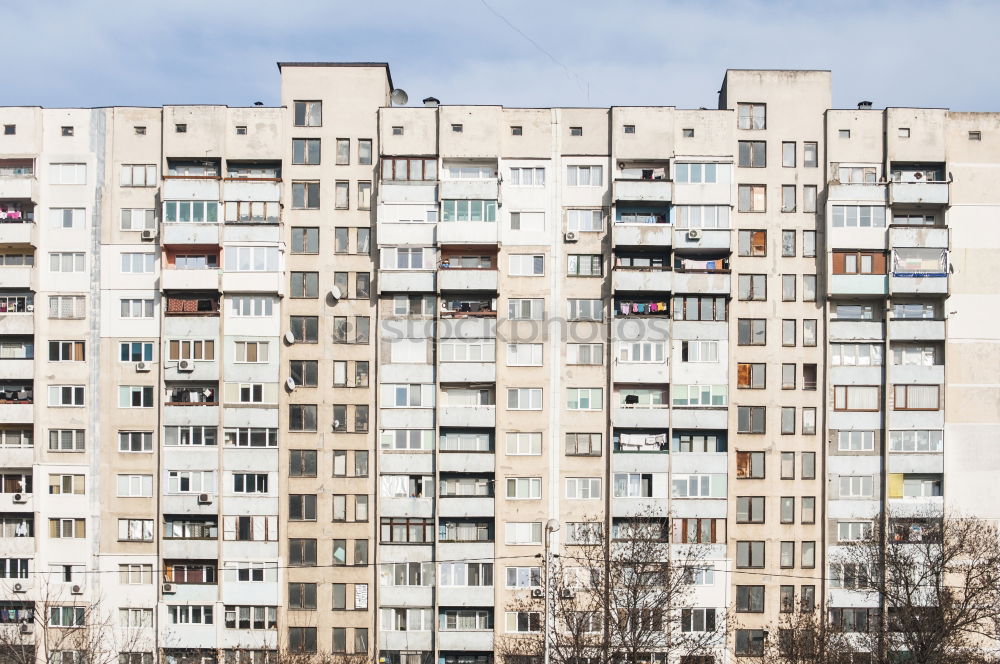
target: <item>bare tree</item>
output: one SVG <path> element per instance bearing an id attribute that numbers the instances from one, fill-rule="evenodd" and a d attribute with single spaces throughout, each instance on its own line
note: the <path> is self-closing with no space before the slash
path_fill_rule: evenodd
<path id="1" fill-rule="evenodd" d="M 520 596 L 505 609 L 526 617 L 528 633 L 498 633 L 495 649 L 507 661 L 521 657 L 540 657 L 545 650 L 545 629 L 550 631 L 549 658 L 555 664 L 578 664 L 586 662 L 635 664 L 648 661 L 653 654 L 675 660 L 677 656 L 708 654 L 721 645 L 722 618 L 716 616 L 715 609 L 692 616 L 690 607 L 694 594 L 694 575 L 707 566 L 703 547 L 698 545 L 672 545 L 668 543 L 669 520 L 661 516 L 642 514 L 617 521 L 614 537 L 593 520 L 588 528 L 578 526 L 545 572 L 543 597 Z"/>
<path id="2" fill-rule="evenodd" d="M 898 662 L 901 655 L 921 664 L 954 664 L 998 661 L 998 638 L 1000 634 L 1000 534 L 995 524 L 977 519 L 957 517 L 929 517 L 925 518 L 890 519 L 884 528 L 876 521 L 869 537 L 848 547 L 844 557 L 831 565 L 836 584 L 856 589 L 860 596 L 870 599 L 864 605 L 878 604 L 879 609 L 864 612 L 835 608 L 830 609 L 831 628 L 855 632 L 856 642 L 878 663 Z"/>
<path id="3" fill-rule="evenodd" d="M 139 630 L 118 630 L 113 618 L 100 599 L 88 602 L 76 600 L 64 590 L 63 584 L 53 584 L 46 579 L 34 593 L 35 599 L 27 599 L 14 605 L 8 604 L 5 624 L 0 624 L 0 663 L 5 664 L 35 664 L 39 660 L 53 664 L 119 664 L 120 653 L 150 652 L 154 650 L 152 640 Z"/>

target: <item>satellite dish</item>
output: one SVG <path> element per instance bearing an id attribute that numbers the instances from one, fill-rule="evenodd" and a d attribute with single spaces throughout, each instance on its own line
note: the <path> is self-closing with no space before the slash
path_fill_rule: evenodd
<path id="1" fill-rule="evenodd" d="M 295 343 L 295 338 L 294 334 L 290 331 L 286 331 L 284 335 L 284 339 L 286 343 L 290 345 Z"/>
<path id="2" fill-rule="evenodd" d="M 403 89 L 396 89 L 392 90 L 390 97 L 392 104 L 396 106 L 405 106 L 408 102 L 408 97 L 407 93 Z"/>
<path id="3" fill-rule="evenodd" d="M 293 378 L 289 377 L 286 381 L 285 385 L 288 391 L 292 391 L 296 388 L 296 384 Z"/>
<path id="4" fill-rule="evenodd" d="M 342 293 L 338 286 L 333 286 L 330 292 L 330 296 L 335 300 L 341 299 Z"/>

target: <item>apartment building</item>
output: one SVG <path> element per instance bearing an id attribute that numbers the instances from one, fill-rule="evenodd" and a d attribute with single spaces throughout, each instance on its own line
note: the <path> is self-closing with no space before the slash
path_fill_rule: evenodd
<path id="1" fill-rule="evenodd" d="M 701 552 L 690 629 L 719 631 L 718 657 L 755 655 L 782 615 L 821 610 L 842 629 L 857 629 L 873 607 L 842 563 L 842 544 L 865 536 L 872 518 L 884 516 L 896 541 L 914 540 L 944 512 L 998 519 L 991 439 L 1000 428 L 992 259 L 1000 244 L 991 220 L 1000 205 L 989 183 L 1000 157 L 996 115 L 932 109 L 832 109 L 830 72 L 729 70 L 714 110 L 643 107 L 523 109 L 402 102 L 383 63 L 280 63 L 281 107 L 181 106 L 85 109 L 0 108 L 0 609 L 0 620 L 49 658 L 42 630 L 105 621 L 125 664 L 233 662 L 271 663 L 278 651 L 376 656 L 388 664 L 489 664 L 500 635 L 536 633 L 549 624 L 545 602 L 525 611 L 524 600 L 546 598 L 544 561 L 599 538 L 628 539 L 631 518 L 666 519 L 662 540 Z"/>

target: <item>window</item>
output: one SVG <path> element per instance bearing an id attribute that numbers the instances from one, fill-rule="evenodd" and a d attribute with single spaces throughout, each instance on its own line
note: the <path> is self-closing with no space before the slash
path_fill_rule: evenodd
<path id="1" fill-rule="evenodd" d="M 765 461 L 764 452 L 751 452 L 739 451 L 737 454 L 737 479 L 763 479 L 765 476 Z"/>
<path id="2" fill-rule="evenodd" d="M 738 389 L 764 389 L 766 386 L 766 364 L 762 363 L 738 363 L 737 382 Z"/>
<path id="3" fill-rule="evenodd" d="M 507 410 L 541 410 L 541 406 L 542 392 L 541 388 L 507 388 Z"/>
<path id="4" fill-rule="evenodd" d="M 726 474 L 711 475 L 707 474 L 694 474 L 690 475 L 674 474 L 671 478 L 671 498 L 724 498 L 726 494 Z"/>
<path id="5" fill-rule="evenodd" d="M 766 167 L 766 141 L 739 141 L 738 146 L 738 163 L 739 167 L 761 168 Z"/>
<path id="6" fill-rule="evenodd" d="M 738 211 L 748 213 L 761 213 L 766 211 L 766 185 L 748 185 L 740 184 L 738 187 Z"/>
<path id="7" fill-rule="evenodd" d="M 432 450 L 434 443 L 434 432 L 430 430 L 408 429 L 398 429 L 394 430 L 383 430 L 380 437 L 382 450 Z"/>
<path id="8" fill-rule="evenodd" d="M 838 482 L 840 498 L 872 498 L 874 494 L 874 481 L 872 476 L 840 476 Z"/>
<path id="9" fill-rule="evenodd" d="M 781 428 L 781 433 L 786 435 L 795 433 L 795 420 L 796 418 L 795 407 L 782 407 L 780 413 L 781 418 L 780 422 Z"/>
<path id="10" fill-rule="evenodd" d="M 885 228 L 885 207 L 865 205 L 833 205 L 833 227 L 864 228 Z"/>
<path id="11" fill-rule="evenodd" d="M 759 568 L 764 566 L 765 543 L 761 541 L 737 541 L 737 568 Z M 738 586 L 737 611 L 762 611 L 763 586 Z M 749 592 L 753 608 L 746 608 L 746 602 L 741 603 L 739 598 L 741 588 L 746 589 L 743 593 L 745 597 L 751 588 L 759 588 L 760 604 L 754 598 L 757 593 Z"/>
<path id="12" fill-rule="evenodd" d="M 939 410 L 941 406 L 940 399 L 940 385 L 898 385 L 893 385 L 894 401 L 894 410 Z"/>
<path id="13" fill-rule="evenodd" d="M 765 498 L 757 496 L 741 496 L 737 498 L 737 510 L 736 515 L 737 523 L 764 523 L 765 515 Z"/>
<path id="14" fill-rule="evenodd" d="M 506 497 L 509 499 L 536 499 L 541 498 L 541 478 L 507 478 L 506 483 Z"/>
<path id="15" fill-rule="evenodd" d="M 320 205 L 320 187 L 319 182 L 307 182 L 303 181 L 297 182 L 292 181 L 292 209 L 319 209 Z"/>
<path id="16" fill-rule="evenodd" d="M 49 401 L 49 406 L 76 407 L 80 407 L 84 406 L 84 386 L 57 386 L 53 385 L 48 387 Z"/>
<path id="17" fill-rule="evenodd" d="M 540 276 L 544 274 L 544 255 L 518 254 L 511 254 L 509 257 L 509 274 L 512 276 Z"/>
<path id="18" fill-rule="evenodd" d="M 758 103 L 737 103 L 738 119 L 738 128 L 742 130 L 762 130 L 766 128 L 766 105 Z"/>
<path id="19" fill-rule="evenodd" d="M 942 452 L 943 432 L 939 430 L 895 430 L 889 432 L 890 450 L 894 452 Z"/>
<path id="20" fill-rule="evenodd" d="M 782 197 L 782 204 L 781 211 L 784 213 L 796 212 L 796 189 L 795 185 L 782 185 L 781 189 Z"/>
<path id="21" fill-rule="evenodd" d="M 738 406 L 738 433 L 765 433 L 765 407 L 761 406 Z"/>
<path id="22" fill-rule="evenodd" d="M 602 447 L 602 437 L 600 433 L 566 433 L 566 454 L 569 456 L 600 456 Z"/>
<path id="23" fill-rule="evenodd" d="M 598 165 L 567 166 L 567 186 L 589 186 L 598 187 L 603 185 L 603 167 Z"/>
<path id="24" fill-rule="evenodd" d="M 71 452 L 84 451 L 85 448 L 84 439 L 85 434 L 84 430 L 68 429 L 55 429 L 49 431 L 49 450 L 56 452 Z"/>
<path id="25" fill-rule="evenodd" d="M 603 230 L 603 220 L 604 214 L 602 209 L 572 209 L 566 211 L 567 227 L 567 231 L 588 232 L 598 232 Z"/>
<path id="26" fill-rule="evenodd" d="M 49 341 L 49 362 L 80 362 L 85 361 L 85 342 L 81 341 Z M 30 352 L 26 352 L 17 353 L 15 357 L 23 357 L 27 356 L 30 360 Z M 24 349 L 24 345 L 18 347 Z"/>
<path id="27" fill-rule="evenodd" d="M 80 163 L 52 163 L 50 166 L 50 178 L 51 184 L 58 185 L 81 185 L 86 184 L 87 178 L 87 168 L 86 164 Z"/>
<path id="28" fill-rule="evenodd" d="M 167 471 L 166 492 L 170 494 L 201 493 L 215 493 L 215 471 L 182 470 Z"/>
<path id="29" fill-rule="evenodd" d="M 507 345 L 507 366 L 542 366 L 543 344 L 539 343 L 511 343 Z"/>
<path id="30" fill-rule="evenodd" d="M 302 126 L 317 127 L 322 125 L 322 101 L 293 101 L 293 107 L 294 115 L 293 120 L 294 126 Z"/>
<path id="31" fill-rule="evenodd" d="M 738 277 L 738 296 L 741 301 L 762 301 L 766 300 L 766 275 L 760 274 L 740 274 Z"/>
<path id="32" fill-rule="evenodd" d="M 16 125 L 12 124 L 4 124 L 4 135 L 16 135 Z"/>
<path id="33" fill-rule="evenodd" d="M 64 494 L 85 494 L 85 486 L 86 480 L 84 475 L 60 474 L 54 474 L 49 476 L 49 494 L 55 495 Z"/>
<path id="34" fill-rule="evenodd" d="M 318 343 L 318 317 L 314 316 L 290 316 L 290 329 L 297 343 Z"/>
<path id="35" fill-rule="evenodd" d="M 511 320 L 544 320 L 544 299 L 524 299 L 512 298 L 508 300 L 508 318 Z"/>
<path id="36" fill-rule="evenodd" d="M 393 542 L 428 543 L 434 543 L 434 519 L 393 517 L 382 517 L 380 523 L 380 531 L 381 541 L 385 543 Z"/>
<path id="37" fill-rule="evenodd" d="M 170 223 L 218 223 L 218 209 L 219 203 L 215 201 L 183 201 L 169 200 L 164 202 L 164 221 Z"/>
<path id="38" fill-rule="evenodd" d="M 512 167 L 510 170 L 510 179 L 506 184 L 513 186 L 545 186 L 545 168 L 541 167 Z"/>
<path id="39" fill-rule="evenodd" d="M 127 187 L 152 187 L 158 185 L 156 164 L 123 164 L 121 167 L 120 186 Z"/>
<path id="40" fill-rule="evenodd" d="M 786 168 L 794 168 L 796 165 L 796 142 L 782 142 L 782 166 Z"/>
<path id="41" fill-rule="evenodd" d="M 121 253 L 121 271 L 124 273 L 151 273 L 154 271 L 155 259 L 155 254 L 151 253 Z"/>
<path id="42" fill-rule="evenodd" d="M 623 125 L 623 132 L 626 134 L 634 134 L 636 133 L 636 129 L 635 125 L 631 124 L 625 124 L 627 125 Z"/>
<path id="43" fill-rule="evenodd" d="M 797 337 L 796 328 L 796 321 L 793 319 L 782 319 L 782 346 L 795 346 Z"/>
<path id="44" fill-rule="evenodd" d="M 567 410 L 601 410 L 603 403 L 603 390 L 600 388 L 567 388 Z"/>
<path id="45" fill-rule="evenodd" d="M 832 257 L 833 274 L 886 274 L 886 258 L 883 252 L 857 251 L 834 251 Z"/>
<path id="46" fill-rule="evenodd" d="M 154 388 L 151 386 L 119 386 L 119 408 L 153 408 L 155 404 L 154 395 Z"/>
<path id="47" fill-rule="evenodd" d="M 570 477 L 566 479 L 566 498 L 582 500 L 587 499 L 601 499 L 601 478 L 592 477 L 590 478 Z"/>
<path id="48" fill-rule="evenodd" d="M 335 184 L 335 209 L 349 209 L 349 197 L 350 183 L 347 181 L 337 181 Z"/>
<path id="49" fill-rule="evenodd" d="M 245 494 L 264 494 L 268 493 L 268 473 L 249 473 L 239 472 L 232 475 L 233 481 L 233 492 Z"/>
<path id="50" fill-rule="evenodd" d="M 82 539 L 86 537 L 85 519 L 61 518 L 51 518 L 49 521 L 49 537 L 54 539 L 57 538 Z"/>
<path id="51" fill-rule="evenodd" d="M 316 547 L 317 541 L 313 539 L 289 538 L 289 564 L 293 566 L 315 566 L 317 561 L 316 552 Z"/>
<path id="52" fill-rule="evenodd" d="M 603 321 L 604 317 L 604 311 L 603 300 L 597 299 L 569 299 L 569 321 Z"/>
<path id="53" fill-rule="evenodd" d="M 792 363 L 782 363 L 781 368 L 781 389 L 786 390 L 791 389 L 795 389 L 796 385 L 796 365 Z"/>
<path id="54" fill-rule="evenodd" d="M 726 297 L 701 297 L 689 295 L 678 295 L 673 298 L 673 316 L 675 320 L 684 320 L 695 321 L 699 320 L 710 321 L 727 321 Z M 621 305 L 624 309 L 625 302 Z"/>
<path id="55" fill-rule="evenodd" d="M 738 240 L 738 256 L 766 256 L 766 230 L 740 230 Z"/>
<path id="56" fill-rule="evenodd" d="M 152 497 L 152 475 L 133 475 L 119 474 L 117 477 L 117 495 L 120 497 Z"/>
<path id="57" fill-rule="evenodd" d="M 695 135 L 695 128 L 682 128 L 682 138 L 693 138 Z"/>
<path id="58" fill-rule="evenodd" d="M 675 163 L 675 182 L 683 184 L 720 183 L 730 181 L 730 168 L 727 164 L 705 163 Z M 726 220 L 728 224 L 728 207 L 726 207 Z M 711 208 L 717 208 L 720 206 L 704 206 Z"/>
<path id="59" fill-rule="evenodd" d="M 648 473 L 615 473 L 613 477 L 614 497 L 652 497 L 653 493 L 653 475 Z"/>
<path id="60" fill-rule="evenodd" d="M 77 628 L 86 626 L 85 611 L 85 607 L 67 606 L 58 606 L 56 607 L 49 607 L 49 625 L 53 627 Z M 72 135 L 72 131 L 71 133 L 63 135 Z"/>
<path id="61" fill-rule="evenodd" d="M 120 452 L 152 452 L 152 431 L 121 431 L 118 436 Z"/>
<path id="62" fill-rule="evenodd" d="M 496 216 L 497 200 L 490 200 L 474 199 L 470 200 L 462 199 L 457 200 L 450 199 L 442 201 L 442 222 L 496 222 Z"/>
<path id="63" fill-rule="evenodd" d="M 801 514 L 800 519 L 803 524 L 810 524 L 815 523 L 815 515 L 816 517 L 815 505 L 816 498 L 805 496 L 801 498 Z M 803 453 L 802 474 L 802 479 L 814 479 L 815 475 L 814 470 L 814 453 Z M 809 463 L 809 475 L 807 475 L 807 458 L 812 459 Z"/>
<path id="64" fill-rule="evenodd" d="M 844 385 L 846 386 L 834 386 L 834 410 L 843 411 L 867 411 L 871 412 L 878 411 L 880 407 L 879 388 L 875 386 Z"/>
<path id="65" fill-rule="evenodd" d="M 538 545 L 542 543 L 542 522 L 506 522 L 506 527 L 505 542 L 509 545 Z"/>
<path id="66" fill-rule="evenodd" d="M 623 341 L 619 343 L 618 361 L 622 363 L 640 363 L 647 364 L 665 362 L 665 343 L 648 341 L 627 342 Z M 706 341 L 704 342 L 683 342 L 685 361 L 702 362 L 717 362 L 717 341 Z M 600 356 L 601 344 L 589 344 L 596 347 L 594 354 L 596 358 Z M 572 344 L 571 346 L 587 346 L 588 344 Z M 595 363 L 601 363 L 599 359 Z"/>
<path id="67" fill-rule="evenodd" d="M 579 126 L 570 126 L 570 136 L 583 136 L 583 128 Z"/>
<path id="68" fill-rule="evenodd" d="M 536 588 L 541 587 L 541 567 L 506 567 L 506 588 Z"/>
<path id="69" fill-rule="evenodd" d="M 765 345 L 766 341 L 766 319 L 738 319 L 738 345 Z"/>
<path id="70" fill-rule="evenodd" d="M 50 252 L 49 256 L 50 260 L 49 263 L 51 272 L 74 273 L 85 272 L 85 254 L 81 252 Z"/>
<path id="71" fill-rule="evenodd" d="M 541 433 L 527 432 L 506 433 L 506 444 L 505 449 L 507 455 L 540 455 L 542 439 Z"/>
<path id="72" fill-rule="evenodd" d="M 817 213 L 817 185 L 803 185 L 803 207 L 802 211 L 806 213 Z M 813 233 L 813 256 L 815 251 L 814 244 L 815 231 L 804 231 L 804 233 Z M 807 251 L 804 247 L 803 252 Z"/>

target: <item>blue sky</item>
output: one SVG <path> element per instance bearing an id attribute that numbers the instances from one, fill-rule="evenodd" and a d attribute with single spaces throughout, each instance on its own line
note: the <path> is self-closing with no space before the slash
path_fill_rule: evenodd
<path id="1" fill-rule="evenodd" d="M 1000 69 L 994 65 L 1000 2 L 911 0 L 902 2 L 719 0 L 642 2 L 627 0 L 370 0 L 361 3 L 330 0 L 32 0 L 4 3 L 4 25 L 10 47 L 0 75 L 0 104 L 58 106 L 154 105 L 174 103 L 277 104 L 278 93 L 277 61 L 388 61 L 395 84 L 407 90 L 412 101 L 432 94 L 446 103 L 500 103 L 508 106 L 637 105 L 713 106 L 725 68 L 808 68 L 833 70 L 835 107 L 853 107 L 858 100 L 870 99 L 878 106 L 924 106 L 1000 112 Z"/>

